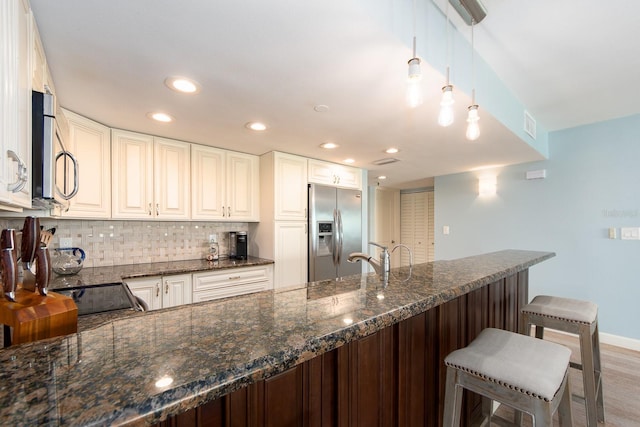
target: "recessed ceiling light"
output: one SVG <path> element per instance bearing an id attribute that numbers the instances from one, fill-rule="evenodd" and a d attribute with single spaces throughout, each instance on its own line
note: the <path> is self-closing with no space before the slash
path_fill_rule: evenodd
<path id="1" fill-rule="evenodd" d="M 331 142 L 327 142 L 322 144 L 321 143 L 320 147 L 326 149 L 334 149 L 338 147 L 339 145 L 335 143 Z"/>
<path id="2" fill-rule="evenodd" d="M 326 105 L 321 104 L 319 105 L 314 106 L 314 110 L 317 112 L 321 112 L 321 113 L 329 111 L 329 107 Z"/>
<path id="3" fill-rule="evenodd" d="M 387 177 L 383 175 L 379 176 L 376 178 L 380 180 L 385 180 Z"/>
<path id="4" fill-rule="evenodd" d="M 351 158 L 348 158 L 344 160 L 344 163 L 351 164 L 355 162 L 355 160 Z"/>
<path id="5" fill-rule="evenodd" d="M 392 147 L 384 151 L 389 154 L 394 154 L 399 152 L 399 149 Z"/>
<path id="6" fill-rule="evenodd" d="M 148 114 L 147 112 L 147 117 L 153 120 L 164 123 L 169 123 L 174 121 L 174 119 L 171 115 L 161 112 L 149 112 Z"/>
<path id="7" fill-rule="evenodd" d="M 245 127 L 251 130 L 258 131 L 263 131 L 267 129 L 267 127 L 264 123 L 258 122 L 250 122 L 246 124 Z"/>
<path id="8" fill-rule="evenodd" d="M 183 77 L 179 77 L 175 76 L 173 77 L 168 77 L 165 81 L 165 85 L 171 89 L 178 92 L 192 94 L 200 92 L 201 87 L 198 83 L 190 79 Z"/>

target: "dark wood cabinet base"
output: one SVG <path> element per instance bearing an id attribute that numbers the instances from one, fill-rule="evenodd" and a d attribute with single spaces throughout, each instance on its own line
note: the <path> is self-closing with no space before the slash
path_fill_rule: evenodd
<path id="1" fill-rule="evenodd" d="M 465 346 L 487 326 L 518 332 L 519 310 L 528 300 L 528 270 L 524 270 L 363 338 L 356 340 L 265 380 L 253 384 L 162 422 L 157 426 L 220 426 L 228 427 L 297 426 L 304 427 L 439 426 L 442 422 L 445 380 L 444 357 L 452 351 Z M 463 402 L 464 412 L 462 425 L 471 425 L 480 418 L 481 402 L 480 397 L 467 392 Z"/>

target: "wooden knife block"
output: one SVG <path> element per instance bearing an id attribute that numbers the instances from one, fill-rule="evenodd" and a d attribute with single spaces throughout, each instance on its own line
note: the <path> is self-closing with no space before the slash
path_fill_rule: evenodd
<path id="1" fill-rule="evenodd" d="M 11 344 L 18 344 L 58 336 L 76 333 L 78 312 L 76 304 L 70 297 L 49 291 L 48 295 L 43 297 L 39 293 L 17 288 L 16 293 L 16 302 L 10 302 L 4 298 L 0 298 L 0 323 L 9 326 L 13 329 Z"/>

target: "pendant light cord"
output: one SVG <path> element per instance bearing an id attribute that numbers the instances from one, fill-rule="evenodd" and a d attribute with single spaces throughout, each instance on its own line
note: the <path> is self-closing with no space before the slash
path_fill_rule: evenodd
<path id="1" fill-rule="evenodd" d="M 445 22 L 446 28 L 446 85 L 448 86 L 450 83 L 450 46 L 449 23 L 449 1 L 446 4 L 446 24 Z"/>
<path id="2" fill-rule="evenodd" d="M 475 22 L 472 18 L 471 27 L 471 37 L 472 59 L 472 105 L 476 105 L 475 98 L 475 59 L 474 38 L 474 28 Z"/>
<path id="3" fill-rule="evenodd" d="M 417 8 L 416 4 L 417 0 L 413 0 L 413 58 L 416 58 L 416 31 L 417 23 L 416 12 Z"/>

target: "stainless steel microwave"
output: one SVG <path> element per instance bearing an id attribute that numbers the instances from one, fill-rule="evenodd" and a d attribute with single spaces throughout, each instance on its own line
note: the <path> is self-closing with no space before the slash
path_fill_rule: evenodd
<path id="1" fill-rule="evenodd" d="M 53 94 L 32 91 L 32 204 L 34 208 L 50 209 L 57 205 L 68 209 L 69 200 L 76 195 L 79 187 L 79 172 L 77 159 L 65 147 L 63 137 L 55 117 L 55 100 Z"/>

